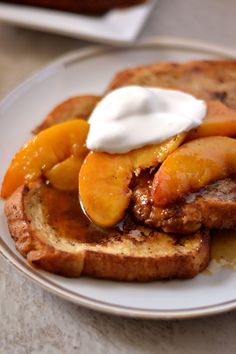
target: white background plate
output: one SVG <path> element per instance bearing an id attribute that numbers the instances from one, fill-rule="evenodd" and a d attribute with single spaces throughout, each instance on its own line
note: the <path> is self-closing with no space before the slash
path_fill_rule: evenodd
<path id="1" fill-rule="evenodd" d="M 182 40 L 173 42 L 167 39 L 160 39 L 152 43 L 137 46 L 131 49 L 92 48 L 70 54 L 55 62 L 24 83 L 10 94 L 0 105 L 0 150 L 2 154 L 0 169 L 0 175 L 1 179 L 14 153 L 30 136 L 31 129 L 36 126 L 50 109 L 63 100 L 74 95 L 90 93 L 101 94 L 114 74 L 119 70 L 132 66 L 160 61 L 180 61 L 192 59 L 201 59 L 218 58 L 234 56 L 233 52 L 217 47 L 191 42 L 190 46 L 188 42 Z M 2 254 L 17 268 L 40 285 L 53 292 L 73 302 L 95 309 L 110 313 L 143 318 L 174 318 L 191 317 L 222 312 L 236 307 L 236 272 L 226 269 L 214 275 L 203 273 L 191 280 L 179 281 L 159 281 L 143 284 L 106 281 L 83 277 L 79 279 L 68 279 L 31 268 L 15 250 L 14 244 L 8 232 L 1 201 L 0 220 L 0 249 Z"/>
<path id="2" fill-rule="evenodd" d="M 132 42 L 137 36 L 142 27 L 155 4 L 157 0 L 150 0 L 144 4 L 132 7 L 126 9 L 109 11 L 108 13 L 103 16 L 97 17 L 87 16 L 59 11 L 27 6 L 0 3 L 0 21 L 11 23 L 24 27 L 39 29 L 43 31 L 57 33 L 79 38 L 82 38 L 92 40 L 99 42 L 116 44 Z"/>

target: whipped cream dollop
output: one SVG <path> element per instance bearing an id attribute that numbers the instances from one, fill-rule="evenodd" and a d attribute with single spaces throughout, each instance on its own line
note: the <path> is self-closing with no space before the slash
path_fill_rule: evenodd
<path id="1" fill-rule="evenodd" d="M 189 94 L 180 91 L 149 87 L 129 86 L 112 91 L 98 103 L 89 120 L 90 128 L 86 144 L 89 150 L 101 151 L 109 153 L 125 153 L 137 148 L 147 145 L 160 143 L 170 138 L 179 133 L 188 131 L 199 126 L 204 118 L 207 110 L 205 102 L 196 98 Z"/>

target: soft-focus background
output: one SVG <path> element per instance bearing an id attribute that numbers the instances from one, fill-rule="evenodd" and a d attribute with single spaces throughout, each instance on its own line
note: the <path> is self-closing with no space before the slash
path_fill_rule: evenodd
<path id="1" fill-rule="evenodd" d="M 42 353 L 46 354 L 69 353 L 89 354 L 158 353 L 193 354 L 197 353 L 218 354 L 228 354 L 235 353 L 236 341 L 235 331 L 236 325 L 236 312 L 208 318 L 179 321 L 150 321 L 126 319 L 105 315 L 79 307 L 64 301 L 48 293 L 26 279 L 4 260 L 0 257 L 0 354 L 37 354 Z M 160 0 L 146 24 L 140 38 L 157 35 L 171 35 L 204 40 L 236 49 L 235 35 L 236 31 L 236 0 Z M 8 25 L 0 24 L 0 100 L 21 81 L 31 75 L 57 56 L 89 44 L 79 40 L 12 27 Z"/>

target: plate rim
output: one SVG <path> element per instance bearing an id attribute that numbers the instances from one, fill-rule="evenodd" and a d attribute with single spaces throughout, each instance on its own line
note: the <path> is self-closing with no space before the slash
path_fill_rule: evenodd
<path id="1" fill-rule="evenodd" d="M 205 316 L 214 315 L 232 310 L 236 308 L 236 299 L 212 305 L 198 307 L 193 309 L 180 309 L 176 310 L 160 309 L 143 309 L 130 307 L 121 305 L 111 304 L 85 296 L 64 288 L 47 278 L 30 265 L 24 262 L 21 256 L 12 251 L 0 235 L 0 254 L 5 259 L 16 269 L 35 283 L 50 292 L 64 299 L 82 306 L 105 313 L 121 316 L 146 319 L 176 319 L 193 318 Z M 236 59 L 236 50 L 202 41 L 193 40 L 189 39 L 164 36 L 155 36 L 128 47 L 124 46 L 123 47 L 99 46 L 90 46 L 83 49 L 76 50 L 62 56 L 48 64 L 29 78 L 25 80 L 0 101 L 0 110 L 2 110 L 10 104 L 22 93 L 22 89 L 27 90 L 42 76 L 40 80 L 44 80 L 54 72 L 64 67 L 72 65 L 76 61 L 83 61 L 92 56 L 105 53 L 109 51 L 129 50 L 151 48 L 155 49 L 160 48 L 170 48 L 182 50 L 193 50 L 214 55 L 219 55 L 226 59 Z"/>

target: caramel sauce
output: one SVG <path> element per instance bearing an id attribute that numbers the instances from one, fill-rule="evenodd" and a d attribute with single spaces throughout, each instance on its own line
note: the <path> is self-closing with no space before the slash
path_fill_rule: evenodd
<path id="1" fill-rule="evenodd" d="M 45 185 L 41 191 L 41 197 L 43 208 L 43 214 L 46 219 L 48 224 L 59 233 L 62 237 L 72 241 L 77 241 L 90 243 L 94 242 L 98 242 L 106 236 L 107 232 L 99 228 L 88 220 L 88 219 L 84 214 L 80 206 L 78 199 L 78 193 L 74 192 L 60 191 Z"/>
<path id="2" fill-rule="evenodd" d="M 212 233 L 211 250 L 211 259 L 216 261 L 218 263 L 223 265 L 221 266 L 227 266 L 236 269 L 236 230 L 232 230 L 228 231 L 216 231 Z"/>

